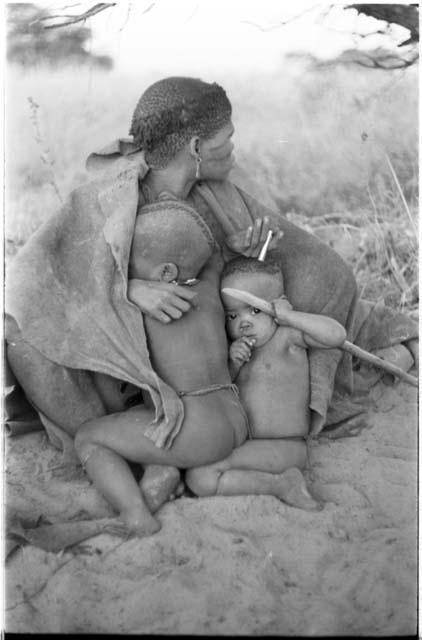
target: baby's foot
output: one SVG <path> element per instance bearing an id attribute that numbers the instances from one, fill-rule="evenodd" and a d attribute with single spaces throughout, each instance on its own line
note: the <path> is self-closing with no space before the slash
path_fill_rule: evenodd
<path id="1" fill-rule="evenodd" d="M 181 480 L 180 480 L 176 487 L 174 491 L 170 496 L 168 499 L 173 500 L 183 495 L 183 494 L 185 490 L 185 483 Z"/>
<path id="2" fill-rule="evenodd" d="M 161 523 L 155 518 L 151 514 L 146 507 L 137 507 L 129 511 L 121 512 L 120 514 L 120 518 L 128 529 L 128 533 L 140 537 L 144 537 L 152 535 L 161 529 Z"/>
<path id="3" fill-rule="evenodd" d="M 301 509 L 317 511 L 322 509 L 322 505 L 312 497 L 307 488 L 305 479 L 301 471 L 297 468 L 292 468 L 287 470 L 283 473 L 279 475 L 279 488 L 278 497 L 287 504 Z"/>
<path id="4" fill-rule="evenodd" d="M 140 487 L 146 503 L 151 513 L 155 513 L 163 504 L 169 500 L 174 499 L 178 494 L 180 482 L 180 471 L 175 467 L 159 465 L 148 465 L 145 470 L 140 482 Z"/>

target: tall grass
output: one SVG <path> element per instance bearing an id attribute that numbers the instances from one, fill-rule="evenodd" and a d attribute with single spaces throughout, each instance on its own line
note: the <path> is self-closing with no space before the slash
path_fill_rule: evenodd
<path id="1" fill-rule="evenodd" d="M 418 261 L 416 232 L 418 207 L 418 77 L 416 68 L 385 72 L 353 67 L 333 67 L 310 71 L 296 62 L 286 61 L 277 74 L 237 78 L 233 76 L 212 78 L 224 85 L 234 106 L 235 140 L 238 162 L 267 193 L 280 211 L 330 244 L 352 265 L 364 296 L 375 300 L 384 296 L 389 304 L 416 312 L 418 299 L 417 275 Z M 29 73 L 10 67 L 6 81 L 6 239 L 9 253 L 13 254 L 39 225 L 60 206 L 60 201 L 71 189 L 89 179 L 84 164 L 87 155 L 117 137 L 127 135 L 132 112 L 141 91 L 158 77 L 142 72 L 136 78 L 82 69 L 47 70 L 40 68 Z"/>

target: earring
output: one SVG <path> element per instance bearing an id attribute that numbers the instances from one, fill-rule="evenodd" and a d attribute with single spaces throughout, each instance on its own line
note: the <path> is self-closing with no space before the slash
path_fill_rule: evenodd
<path id="1" fill-rule="evenodd" d="M 196 170 L 195 177 L 198 181 L 200 177 L 200 165 L 202 161 L 201 156 L 200 158 L 199 152 L 196 156 Z"/>

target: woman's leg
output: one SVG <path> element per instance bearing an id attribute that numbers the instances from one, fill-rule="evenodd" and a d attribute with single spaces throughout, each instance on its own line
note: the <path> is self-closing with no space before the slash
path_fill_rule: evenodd
<path id="1" fill-rule="evenodd" d="M 69 369 L 56 364 L 46 358 L 28 343 L 21 339 L 17 332 L 7 346 L 7 359 L 11 369 L 29 401 L 36 410 L 41 412 L 55 424 L 66 431 L 70 436 L 74 436 L 77 430 L 82 423 L 88 420 L 106 414 L 106 409 L 100 397 L 89 372 Z"/>
<path id="2" fill-rule="evenodd" d="M 305 480 L 299 468 L 305 468 L 307 456 L 305 441 L 285 438 L 277 440 L 256 440 L 248 441 L 236 449 L 225 459 L 214 464 L 191 469 L 187 471 L 185 480 L 190 489 L 199 496 L 220 495 L 271 495 L 293 506 L 305 509 L 319 509 L 321 505 L 312 498 L 307 489 Z"/>

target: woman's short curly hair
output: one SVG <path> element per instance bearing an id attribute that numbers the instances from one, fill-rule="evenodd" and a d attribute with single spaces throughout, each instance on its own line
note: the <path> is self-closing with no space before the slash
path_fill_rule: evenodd
<path id="1" fill-rule="evenodd" d="M 162 168 L 176 155 L 193 136 L 210 138 L 230 121 L 232 111 L 231 104 L 223 88 L 216 83 L 206 83 L 199 79 L 186 77 L 170 77 L 159 81 L 148 87 L 139 100 L 134 112 L 129 133 L 133 136 L 135 142 L 144 150 L 146 162 L 152 167 Z"/>

